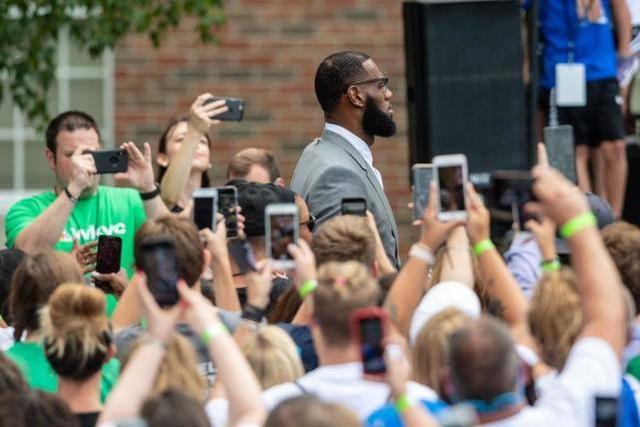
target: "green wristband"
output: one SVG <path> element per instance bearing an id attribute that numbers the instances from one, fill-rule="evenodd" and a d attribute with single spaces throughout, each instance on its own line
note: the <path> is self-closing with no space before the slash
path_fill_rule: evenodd
<path id="1" fill-rule="evenodd" d="M 597 219 L 593 212 L 589 211 L 581 214 L 577 216 L 570 220 L 566 223 L 560 228 L 560 234 L 562 238 L 567 239 L 573 236 L 583 230 L 590 227 L 597 225 Z"/>
<path id="2" fill-rule="evenodd" d="M 225 325 L 220 322 L 215 322 L 210 325 L 204 329 L 200 336 L 203 343 L 207 345 L 216 337 L 222 334 L 228 334 L 229 332 Z"/>
<path id="3" fill-rule="evenodd" d="M 542 261 L 540 265 L 541 267 L 544 272 L 551 272 L 560 270 L 562 266 L 560 262 L 557 258 L 551 261 Z"/>
<path id="4" fill-rule="evenodd" d="M 299 293 L 300 298 L 304 300 L 304 299 L 316 289 L 318 285 L 317 281 L 313 279 L 310 279 L 305 282 L 300 286 Z"/>
<path id="5" fill-rule="evenodd" d="M 473 246 L 473 251 L 476 256 L 480 256 L 481 255 L 487 251 L 495 248 L 495 246 L 491 240 L 489 239 L 485 239 L 480 241 Z"/>
<path id="6" fill-rule="evenodd" d="M 401 414 L 405 412 L 413 406 L 414 406 L 413 402 L 411 401 L 407 395 L 408 394 L 401 394 L 395 401 L 395 407 L 397 411 Z"/>

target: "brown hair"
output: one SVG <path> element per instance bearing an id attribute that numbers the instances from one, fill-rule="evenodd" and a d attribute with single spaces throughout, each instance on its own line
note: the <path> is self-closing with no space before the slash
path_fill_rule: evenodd
<path id="1" fill-rule="evenodd" d="M 247 336 L 240 345 L 241 350 L 247 359 L 260 383 L 263 391 L 273 386 L 297 380 L 305 373 L 295 344 L 285 331 L 276 326 L 267 326 L 262 328 L 255 333 Z"/>
<path id="2" fill-rule="evenodd" d="M 267 318 L 268 322 L 273 324 L 282 322 L 287 323 L 291 323 L 302 304 L 302 302 L 297 289 L 295 286 L 291 286 L 288 290 L 278 297 L 272 310 L 267 313 Z"/>
<path id="3" fill-rule="evenodd" d="M 342 262 L 351 260 L 360 262 L 368 268 L 372 266 L 375 260 L 375 240 L 372 231 L 369 227 L 366 218 L 350 215 L 345 215 L 332 218 L 321 225 L 313 236 L 311 247 L 316 257 L 316 261 L 318 266 L 330 261 Z"/>
<path id="4" fill-rule="evenodd" d="M 601 232 L 604 243 L 617 268 L 625 286 L 629 289 L 634 301 L 636 312 L 640 312 L 640 228 L 627 222 L 616 222 L 605 227 Z"/>
<path id="5" fill-rule="evenodd" d="M 273 154 L 268 150 L 260 148 L 248 148 L 239 152 L 233 156 L 228 165 L 227 176 L 228 179 L 243 179 L 249 174 L 250 170 L 253 165 L 258 165 L 265 169 L 269 175 L 270 182 L 274 183 L 281 175 L 277 160 Z"/>
<path id="6" fill-rule="evenodd" d="M 532 298 L 529 315 L 529 325 L 532 333 L 538 344 L 543 361 L 556 369 L 561 370 L 572 347 L 582 330 L 583 326 L 583 318 L 579 296 L 575 289 L 575 276 L 570 268 L 564 266 L 562 270 L 545 274 L 539 284 Z"/>
<path id="7" fill-rule="evenodd" d="M 166 347 L 166 351 L 155 378 L 152 392 L 161 393 L 172 388 L 178 389 L 204 404 L 205 402 L 207 385 L 205 380 L 198 367 L 198 360 L 196 352 L 193 346 L 188 339 L 179 334 L 174 334 L 168 341 Z M 147 338 L 141 337 L 132 344 L 121 361 L 123 370 L 125 368 L 134 352 L 143 344 L 147 342 Z"/>
<path id="8" fill-rule="evenodd" d="M 209 421 L 200 401 L 181 391 L 173 388 L 170 388 L 149 398 L 144 402 L 140 411 L 140 415 L 147 423 L 148 427 L 180 427 L 184 426 L 197 427 L 210 427 Z"/>
<path id="9" fill-rule="evenodd" d="M 299 426 L 312 427 L 331 427 L 335 426 L 348 427 L 357 427 L 362 425 L 356 416 L 344 406 L 334 403 L 323 402 L 318 397 L 311 395 L 302 395 L 285 400 L 276 406 L 271 412 L 265 422 L 264 427 L 295 427 Z"/>
<path id="10" fill-rule="evenodd" d="M 177 269 L 179 277 L 186 281 L 189 286 L 195 285 L 202 273 L 204 265 L 204 259 L 203 250 L 197 228 L 193 222 L 189 219 L 172 215 L 152 220 L 147 220 L 138 230 L 135 235 L 134 244 L 134 252 L 137 268 L 141 267 L 140 262 L 142 254 L 142 244 L 145 239 L 154 236 L 166 235 L 172 238 L 175 244 Z"/>
<path id="11" fill-rule="evenodd" d="M 0 396 L 0 427 L 79 427 L 80 423 L 77 417 L 70 410 L 63 400 L 55 394 L 33 389 L 28 389 L 18 393 L 2 393 Z"/>
<path id="12" fill-rule="evenodd" d="M 63 284 L 56 289 L 51 296 L 48 305 L 41 310 L 41 327 L 44 339 L 44 347 L 47 358 L 55 372 L 62 377 L 80 381 L 85 380 L 100 370 L 102 366 L 108 359 L 112 338 L 105 310 L 105 298 L 103 292 L 91 287 L 79 284 Z"/>
<path id="13" fill-rule="evenodd" d="M 29 388 L 18 366 L 1 351 L 0 352 L 0 395 L 7 393 L 15 394 L 16 393 L 20 393 Z"/>
<path id="14" fill-rule="evenodd" d="M 318 286 L 312 295 L 314 316 L 323 336 L 329 345 L 341 347 L 349 345 L 351 338 L 349 320 L 351 313 L 356 309 L 375 306 L 378 300 L 379 292 L 379 287 L 376 281 L 372 278 L 364 265 L 355 261 L 349 261 L 343 263 L 329 262 L 321 266 L 318 270 Z"/>
<path id="15" fill-rule="evenodd" d="M 58 285 L 65 282 L 83 282 L 82 273 L 78 264 L 72 255 L 50 250 L 27 256 L 16 269 L 13 277 L 9 297 L 9 307 L 15 340 L 19 341 L 25 331 L 36 331 L 39 327 L 38 310 L 46 304 L 50 296 Z"/>
<path id="16" fill-rule="evenodd" d="M 455 308 L 446 308 L 429 319 L 420 330 L 416 338 L 411 355 L 414 377 L 416 381 L 432 388 L 437 394 L 441 395 L 443 391 L 441 388 L 440 377 L 441 368 L 448 364 L 449 343 L 449 339 L 452 333 L 467 324 L 469 318 L 459 310 Z"/>

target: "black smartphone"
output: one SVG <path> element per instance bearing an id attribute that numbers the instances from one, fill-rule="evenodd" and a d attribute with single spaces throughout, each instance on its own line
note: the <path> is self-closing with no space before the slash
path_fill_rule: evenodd
<path id="1" fill-rule="evenodd" d="M 102 149 L 104 150 L 84 151 L 89 153 L 93 156 L 96 168 L 97 174 L 112 174 L 122 172 L 126 172 L 128 168 L 128 153 L 124 150 Z"/>
<path id="2" fill-rule="evenodd" d="M 517 222 L 521 230 L 524 229 L 524 224 L 528 221 L 536 217 L 524 212 L 524 205 L 529 202 L 537 200 L 532 190 L 533 180 L 530 171 L 495 171 L 492 175 L 492 182 L 490 207 L 495 210 L 502 213 L 507 217 L 510 217 L 513 222 Z"/>
<path id="3" fill-rule="evenodd" d="M 366 216 L 367 204 L 366 199 L 359 197 L 354 197 L 350 198 L 343 198 L 341 201 L 341 211 L 342 215 L 349 215 Z"/>
<path id="4" fill-rule="evenodd" d="M 120 269 L 122 243 L 122 239 L 117 236 L 100 235 L 98 239 L 96 268 L 95 271 L 102 274 L 117 273 Z M 113 292 L 109 282 L 100 280 L 95 280 L 93 285 L 107 293 Z"/>
<path id="5" fill-rule="evenodd" d="M 416 164 L 412 166 L 412 188 L 413 210 L 413 220 L 423 219 L 424 211 L 428 205 L 430 191 L 430 187 L 433 177 L 433 168 L 431 164 Z"/>
<path id="6" fill-rule="evenodd" d="M 233 186 L 217 187 L 218 203 L 218 212 L 224 216 L 227 233 L 227 238 L 234 238 L 238 237 L 238 225 L 237 208 L 238 204 L 237 199 L 237 189 Z"/>
<path id="7" fill-rule="evenodd" d="M 168 236 L 156 236 L 143 240 L 141 247 L 141 259 L 140 264 L 147 277 L 147 284 L 150 291 L 158 304 L 162 307 L 170 307 L 175 305 L 179 300 L 179 295 L 177 289 L 177 285 L 178 277 L 175 245 L 172 238 Z"/>
<path id="8" fill-rule="evenodd" d="M 203 188 L 193 191 L 193 219 L 199 230 L 207 228 L 215 232 L 216 218 L 216 213 L 218 210 L 218 191 L 214 188 Z"/>
<path id="9" fill-rule="evenodd" d="M 595 427 L 618 427 L 618 397 L 609 397 L 595 396 L 595 402 L 594 406 L 595 414 Z"/>
<path id="10" fill-rule="evenodd" d="M 383 309 L 376 307 L 368 307 L 353 311 L 350 317 L 350 326 L 353 338 L 357 340 L 356 344 L 360 347 L 361 357 L 365 376 L 374 377 L 379 377 L 386 373 L 386 365 L 384 359 L 384 341 L 386 334 L 387 316 Z"/>
<path id="11" fill-rule="evenodd" d="M 246 239 L 234 239 L 229 241 L 228 246 L 229 254 L 239 269 L 238 273 L 243 274 L 256 271 L 256 262 L 255 255 L 249 243 Z"/>
<path id="12" fill-rule="evenodd" d="M 226 105 L 229 109 L 228 111 L 222 114 L 216 116 L 212 116 L 211 119 L 217 120 L 230 121 L 243 121 L 244 108 L 245 104 L 244 100 L 237 98 L 224 98 L 214 97 L 208 99 L 203 102 L 203 106 L 218 100 L 224 99 L 226 101 Z"/>

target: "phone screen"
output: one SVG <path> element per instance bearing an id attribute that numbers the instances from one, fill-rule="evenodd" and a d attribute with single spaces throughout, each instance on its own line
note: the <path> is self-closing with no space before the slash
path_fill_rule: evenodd
<path id="1" fill-rule="evenodd" d="M 347 198 L 342 200 L 341 207 L 342 215 L 349 215 L 366 216 L 366 212 L 367 208 L 366 204 L 366 200 L 362 198 Z"/>
<path id="2" fill-rule="evenodd" d="M 270 241 L 271 253 L 271 258 L 275 260 L 291 260 L 293 259 L 287 250 L 287 246 L 292 243 L 295 243 L 295 229 L 297 225 L 294 214 L 274 214 L 270 216 L 271 237 Z"/>
<path id="3" fill-rule="evenodd" d="M 449 212 L 462 211 L 466 210 L 464 191 L 464 173 L 462 165 L 453 165 L 449 166 L 438 166 L 438 176 L 440 200 L 440 212 Z"/>
<path id="4" fill-rule="evenodd" d="M 216 199 L 212 196 L 204 196 L 206 197 L 199 196 L 194 198 L 194 203 L 193 207 L 194 213 L 194 220 L 199 230 L 208 228 L 215 232 L 215 214 L 216 210 L 215 208 Z"/>
<path id="5" fill-rule="evenodd" d="M 218 212 L 224 215 L 228 238 L 233 238 L 238 236 L 237 202 L 237 194 L 235 188 L 218 188 Z"/>
<path id="6" fill-rule="evenodd" d="M 386 366 L 384 360 L 383 331 L 382 320 L 378 318 L 365 318 L 360 320 L 361 353 L 363 362 L 364 372 L 368 374 L 382 374 L 386 372 Z"/>
<path id="7" fill-rule="evenodd" d="M 618 399 L 615 397 L 607 397 L 595 396 L 595 427 L 618 427 Z"/>
<path id="8" fill-rule="evenodd" d="M 179 301 L 179 296 L 177 290 L 177 283 L 178 279 L 175 247 L 171 241 L 161 241 L 142 245 L 142 267 L 147 277 L 147 283 L 150 291 L 158 303 L 162 307 L 167 307 L 175 305 Z"/>
<path id="9" fill-rule="evenodd" d="M 414 208 L 413 213 L 414 219 L 421 219 L 428 204 L 431 182 L 433 178 L 433 167 L 420 167 L 418 168 L 413 168 L 413 198 Z"/>
<path id="10" fill-rule="evenodd" d="M 228 246 L 229 253 L 232 258 L 239 269 L 239 273 L 244 274 L 249 272 L 256 271 L 256 262 L 255 255 L 250 245 L 246 239 L 236 239 L 229 241 Z"/>
<path id="11" fill-rule="evenodd" d="M 535 216 L 528 214 L 524 211 L 525 204 L 536 199 L 532 191 L 533 179 L 529 177 L 514 178 L 494 177 L 492 181 L 492 207 L 499 210 L 511 212 L 514 221 L 518 222 L 520 229 L 523 229 L 525 223 L 531 219 L 535 219 Z"/>
<path id="12" fill-rule="evenodd" d="M 105 274 L 118 272 L 120 268 L 120 263 L 122 240 L 120 237 L 114 236 L 107 236 L 103 235 L 99 237 L 98 244 L 96 268 L 96 272 Z"/>

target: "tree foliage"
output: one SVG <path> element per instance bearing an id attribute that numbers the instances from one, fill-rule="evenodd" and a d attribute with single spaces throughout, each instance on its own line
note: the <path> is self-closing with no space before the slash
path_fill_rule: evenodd
<path id="1" fill-rule="evenodd" d="M 86 49 L 92 57 L 97 57 L 106 49 L 114 47 L 119 40 L 129 33 L 146 33 L 155 47 L 160 46 L 167 30 L 177 26 L 182 18 L 189 16 L 195 17 L 195 28 L 202 42 L 209 43 L 216 41 L 213 30 L 224 23 L 225 18 L 222 7 L 222 0 L 0 0 L 0 78 L 6 82 L 13 100 L 37 127 L 42 128 L 48 120 L 46 100 L 48 90 L 56 76 L 56 49 L 60 29 L 68 26 L 70 38 L 79 46 Z M 0 101 L 7 95 L 4 85 L 0 83 Z"/>

